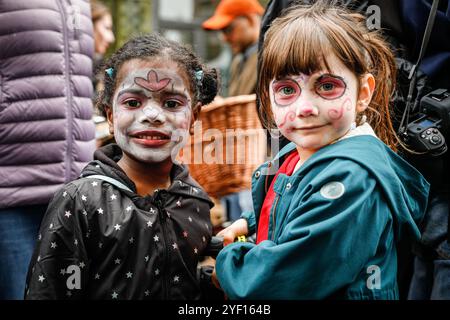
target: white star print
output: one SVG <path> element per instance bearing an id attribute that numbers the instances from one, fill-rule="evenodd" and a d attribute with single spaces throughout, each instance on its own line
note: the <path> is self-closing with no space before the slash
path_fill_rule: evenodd
<path id="1" fill-rule="evenodd" d="M 102 248 L 103 244 L 102 242 L 99 242 L 98 247 L 101 248 Z"/>
<path id="2" fill-rule="evenodd" d="M 62 195 L 63 195 L 64 198 L 67 194 L 67 192 L 65 190 Z"/>
<path id="3" fill-rule="evenodd" d="M 117 258 L 115 261 L 115 264 L 120 264 L 121 260 Z"/>
<path id="4" fill-rule="evenodd" d="M 130 272 L 129 272 L 126 274 L 127 278 L 132 278 L 132 275 L 134 275 Z"/>
<path id="5" fill-rule="evenodd" d="M 149 296 L 150 293 L 149 290 L 147 290 L 144 292 L 145 296 Z"/>
<path id="6" fill-rule="evenodd" d="M 117 229 L 117 231 L 120 230 L 121 226 L 122 225 L 116 224 L 114 227 L 116 231 Z"/>
<path id="7" fill-rule="evenodd" d="M 184 230 L 183 235 L 186 239 L 188 237 L 188 233 L 189 232 L 185 231 Z"/>
<path id="8" fill-rule="evenodd" d="M 65 211 L 65 215 L 68 219 L 71 215 L 70 211 Z"/>
<path id="9" fill-rule="evenodd" d="M 65 275 L 66 271 L 65 269 L 61 269 L 60 272 L 61 275 Z"/>
<path id="10" fill-rule="evenodd" d="M 147 263 L 149 260 L 149 256 L 147 256 L 144 258 Z"/>
<path id="11" fill-rule="evenodd" d="M 178 247 L 176 243 L 173 243 L 172 246 L 175 251 Z"/>
<path id="12" fill-rule="evenodd" d="M 159 269 L 156 269 L 155 271 L 155 275 L 159 275 L 160 272 Z"/>
<path id="13" fill-rule="evenodd" d="M 66 295 L 69 297 L 73 296 L 71 295 L 73 294 L 69 291 L 67 291 Z"/>
<path id="14" fill-rule="evenodd" d="M 150 221 L 148 221 L 147 224 L 148 227 L 152 227 L 153 223 Z"/>
<path id="15" fill-rule="evenodd" d="M 78 240 L 76 238 L 74 241 L 74 245 L 78 245 Z"/>
<path id="16" fill-rule="evenodd" d="M 112 194 L 110 198 L 112 199 L 110 200 L 114 200 L 118 197 L 114 194 Z"/>
<path id="17" fill-rule="evenodd" d="M 112 294 L 112 299 L 117 299 L 118 298 L 118 294 L 114 291 Z"/>
<path id="18" fill-rule="evenodd" d="M 202 240 L 204 242 L 206 242 L 206 239 L 203 235 Z"/>
<path id="19" fill-rule="evenodd" d="M 131 211 L 132 209 L 131 205 L 130 207 L 129 205 L 126 209 L 126 211 Z"/>
<path id="20" fill-rule="evenodd" d="M 155 212 L 156 214 L 156 210 L 154 208 L 150 208 L 150 213 L 154 214 Z"/>
<path id="21" fill-rule="evenodd" d="M 132 236 L 129 240 L 129 242 L 131 245 L 134 241 L 134 239 Z"/>
<path id="22" fill-rule="evenodd" d="M 40 234 L 39 233 L 38 240 L 41 240 L 42 239 L 42 235 Z"/>
<path id="23" fill-rule="evenodd" d="M 53 249 L 57 247 L 57 246 L 56 242 L 51 242 L 51 248 L 53 248 Z"/>
<path id="24" fill-rule="evenodd" d="M 86 201 L 87 199 L 88 198 L 84 195 L 82 195 L 81 199 L 82 197 L 82 201 Z"/>
<path id="25" fill-rule="evenodd" d="M 38 280 L 39 282 L 43 282 L 45 279 L 46 278 L 42 275 L 39 275 L 39 279 Z"/>
<path id="26" fill-rule="evenodd" d="M 98 183 L 95 181 L 94 181 L 91 183 L 93 187 L 97 186 Z"/>
<path id="27" fill-rule="evenodd" d="M 50 229 L 53 228 L 53 224 L 52 222 L 49 226 Z"/>
<path id="28" fill-rule="evenodd" d="M 84 262 L 80 262 L 79 266 L 81 267 L 79 268 L 84 268 L 85 267 L 85 263 Z"/>
<path id="29" fill-rule="evenodd" d="M 155 242 L 158 242 L 159 240 L 159 238 L 156 234 L 153 239 L 154 239 Z"/>
<path id="30" fill-rule="evenodd" d="M 99 213 L 99 214 L 103 214 L 103 210 L 104 209 L 100 208 L 97 210 Z"/>
<path id="31" fill-rule="evenodd" d="M 97 273 L 96 273 L 94 278 L 96 279 L 100 279 L 100 275 Z"/>
<path id="32" fill-rule="evenodd" d="M 180 206 L 182 205 L 180 200 L 179 199 L 176 203 L 178 207 L 182 207 Z"/>
<path id="33" fill-rule="evenodd" d="M 198 254 L 198 249 L 196 248 L 194 248 L 194 253 L 197 254 Z"/>
<path id="34" fill-rule="evenodd" d="M 173 278 L 174 282 L 179 282 L 179 276 L 174 276 L 174 280 Z"/>
<path id="35" fill-rule="evenodd" d="M 83 210 L 82 214 L 86 216 L 87 216 L 87 214 L 86 210 Z"/>

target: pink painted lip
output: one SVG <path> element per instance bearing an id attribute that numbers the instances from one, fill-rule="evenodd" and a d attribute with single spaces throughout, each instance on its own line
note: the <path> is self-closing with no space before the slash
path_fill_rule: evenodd
<path id="1" fill-rule="evenodd" d="M 132 132 L 129 134 L 134 142 L 149 147 L 157 147 L 162 146 L 170 142 L 171 140 L 169 135 L 163 132 L 154 130 L 143 130 L 145 131 L 140 131 Z"/>

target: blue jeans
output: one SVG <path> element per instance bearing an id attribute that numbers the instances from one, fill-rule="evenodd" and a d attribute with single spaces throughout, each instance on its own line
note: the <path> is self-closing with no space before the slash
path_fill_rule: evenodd
<path id="1" fill-rule="evenodd" d="M 423 222 L 422 231 L 422 237 L 419 243 L 415 245 L 414 250 L 416 255 L 414 263 L 413 277 L 410 285 L 408 299 L 413 300 L 446 300 L 450 299 L 450 244 L 448 224 L 448 219 L 450 210 L 449 197 L 449 193 L 442 193 L 430 197 L 430 202 Z"/>
<path id="2" fill-rule="evenodd" d="M 0 300 L 16 300 L 23 299 L 27 272 L 38 234 L 40 224 L 47 207 L 47 205 L 33 205 L 35 206 L 18 207 L 14 208 L 0 209 Z"/>
<path id="3" fill-rule="evenodd" d="M 225 196 L 220 199 L 222 206 L 226 209 L 227 221 L 232 222 L 240 218 L 241 213 L 245 211 L 253 211 L 253 206 L 251 190 L 242 190 L 242 191 L 235 193 L 230 194 Z"/>

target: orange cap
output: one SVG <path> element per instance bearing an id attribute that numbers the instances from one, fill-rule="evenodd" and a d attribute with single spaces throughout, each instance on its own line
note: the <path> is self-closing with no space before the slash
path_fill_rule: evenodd
<path id="1" fill-rule="evenodd" d="M 264 9 L 257 0 L 222 0 L 217 7 L 214 13 L 214 15 L 204 22 L 203 21 L 202 28 L 209 30 L 220 30 L 226 27 L 233 21 L 235 17 L 255 13 L 261 15 L 264 13 Z"/>

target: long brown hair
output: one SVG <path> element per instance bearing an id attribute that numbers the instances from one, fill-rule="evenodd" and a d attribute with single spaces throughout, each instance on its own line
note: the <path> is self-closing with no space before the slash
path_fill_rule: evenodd
<path id="1" fill-rule="evenodd" d="M 260 76 L 258 80 L 257 91 L 260 103 L 259 115 L 262 122 L 266 128 L 273 128 L 275 125 L 270 105 L 269 88 L 270 83 L 273 79 L 289 75 L 302 73 L 311 74 L 324 68 L 330 70 L 326 57 L 333 53 L 359 80 L 367 73 L 372 73 L 376 83 L 375 89 L 371 102 L 364 113 L 378 137 L 392 149 L 397 150 L 398 139 L 393 128 L 390 112 L 390 99 L 395 87 L 396 71 L 394 56 L 391 50 L 378 31 L 369 31 L 364 16 L 350 11 L 338 5 L 337 1 L 320 0 L 311 5 L 297 5 L 291 8 L 285 15 L 274 20 L 267 32 L 265 37 L 260 72 Z M 361 122 L 362 113 L 356 119 L 357 123 Z"/>

